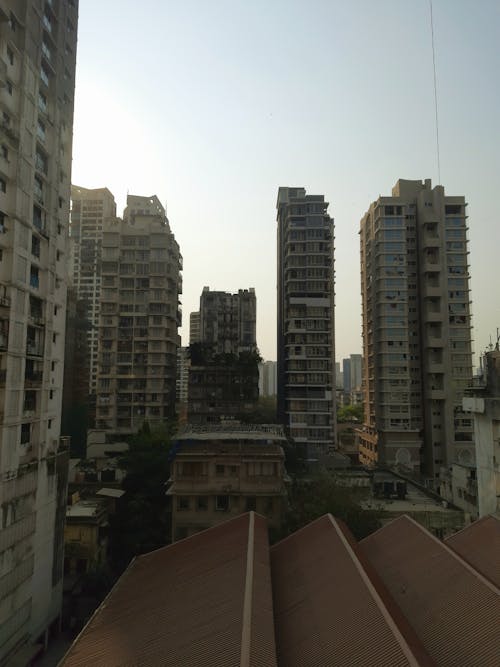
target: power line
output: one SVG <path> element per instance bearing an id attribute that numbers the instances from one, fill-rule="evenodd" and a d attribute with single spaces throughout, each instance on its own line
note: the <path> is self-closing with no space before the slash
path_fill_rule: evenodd
<path id="1" fill-rule="evenodd" d="M 433 68 L 434 82 L 434 90 L 435 112 L 436 138 L 437 157 L 438 175 L 438 184 L 441 184 L 440 161 L 439 135 L 438 112 L 437 89 L 436 68 L 435 51 L 433 17 L 433 9 L 432 0 L 429 0 L 430 10 L 431 37 L 432 45 Z"/>

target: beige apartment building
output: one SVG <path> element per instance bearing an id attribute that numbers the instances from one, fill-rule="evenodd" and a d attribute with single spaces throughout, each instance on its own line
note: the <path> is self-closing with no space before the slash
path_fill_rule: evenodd
<path id="1" fill-rule="evenodd" d="M 67 481 L 67 442 L 60 438 L 68 255 L 68 236 L 75 67 L 78 14 L 78 1 L 3 0 L 0 4 L 0 503 L 2 510 L 0 518 L 0 664 L 5 665 L 12 658 L 28 664 L 48 628 L 57 622 L 62 603 L 63 537 Z"/>
<path id="2" fill-rule="evenodd" d="M 189 342 L 190 344 L 197 343 L 201 341 L 200 323 L 200 311 L 190 312 L 190 319 Z"/>
<path id="3" fill-rule="evenodd" d="M 85 301 L 87 317 L 91 326 L 87 329 L 87 338 L 89 354 L 89 394 L 95 394 L 97 386 L 97 365 L 101 279 L 101 252 L 104 221 L 116 218 L 116 203 L 113 195 L 107 188 L 87 189 L 73 184 L 71 191 L 70 245 L 71 253 L 71 269 L 73 285 L 77 299 Z"/>
<path id="4" fill-rule="evenodd" d="M 277 200 L 278 246 L 278 321 L 277 344 L 278 382 L 278 419 L 285 425 L 288 435 L 313 458 L 323 455 L 336 444 L 336 429 L 334 315 L 334 223 L 328 212 L 328 204 L 322 195 L 307 195 L 304 188 L 279 187 Z"/>
<path id="5" fill-rule="evenodd" d="M 175 458 L 172 466 L 168 492 L 172 502 L 172 541 L 184 538 L 245 512 L 252 510 L 267 517 L 271 527 L 278 529 L 286 506 L 284 455 L 282 446 L 286 441 L 282 428 L 274 425 L 212 425 L 205 427 L 190 426 L 178 435 L 174 446 Z"/>
<path id="6" fill-rule="evenodd" d="M 123 220 L 117 219 L 104 227 L 102 243 L 102 256 L 96 415 L 96 427 L 112 436 L 120 437 L 135 433 L 146 420 L 153 427 L 172 417 L 175 411 L 176 369 L 177 350 L 180 344 L 178 329 L 181 323 L 181 310 L 179 300 L 182 289 L 181 275 L 182 258 L 164 210 L 157 197 L 128 196 Z"/>
<path id="7" fill-rule="evenodd" d="M 370 465 L 379 464 L 402 467 L 423 474 L 430 482 L 455 461 L 473 462 L 474 447 L 471 417 L 462 411 L 462 397 L 472 375 L 471 336 L 466 203 L 463 196 L 446 196 L 443 185 L 432 188 L 430 180 L 418 181 L 398 180 L 390 197 L 381 197 L 373 203 L 361 221 L 360 231 L 365 413 L 365 424 L 358 430 L 360 462 Z"/>

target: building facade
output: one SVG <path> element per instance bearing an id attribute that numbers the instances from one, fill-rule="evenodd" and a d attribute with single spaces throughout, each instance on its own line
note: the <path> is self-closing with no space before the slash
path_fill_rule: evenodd
<path id="1" fill-rule="evenodd" d="M 233 294 L 221 291 L 210 291 L 210 287 L 204 287 L 200 299 L 200 339 L 203 344 L 209 345 L 214 355 L 227 354 L 237 355 L 241 352 L 250 352 L 256 350 L 256 298 L 254 289 L 240 289 L 237 293 Z"/>
<path id="2" fill-rule="evenodd" d="M 172 503 L 172 541 L 187 537 L 245 512 L 253 510 L 267 517 L 271 527 L 278 529 L 286 506 L 284 455 L 282 446 L 286 441 L 282 428 L 271 425 L 243 425 L 209 429 L 190 426 L 180 435 L 174 445 L 175 457 L 169 482 L 168 494 Z"/>
<path id="3" fill-rule="evenodd" d="M 462 412 L 462 397 L 472 373 L 466 201 L 462 196 L 446 196 L 443 186 L 432 187 L 430 182 L 398 180 L 390 197 L 380 197 L 362 218 L 360 230 L 365 412 L 365 423 L 358 433 L 361 463 L 400 466 L 423 474 L 431 484 L 440 474 L 440 470 L 456 461 L 473 461 L 474 449 L 471 417 Z"/>
<path id="4" fill-rule="evenodd" d="M 215 423 L 228 420 L 248 420 L 255 411 L 259 394 L 259 386 L 258 355 L 256 341 L 256 296 L 253 288 L 241 290 L 234 294 L 218 291 L 210 291 L 209 287 L 204 287 L 200 300 L 200 338 L 190 351 L 190 361 L 188 391 L 188 422 L 193 423 Z"/>
<path id="5" fill-rule="evenodd" d="M 76 292 L 77 299 L 85 302 L 90 326 L 87 331 L 89 358 L 89 394 L 95 394 L 97 386 L 97 363 L 101 282 L 101 269 L 102 259 L 101 255 L 103 228 L 105 221 L 116 217 L 116 206 L 114 196 L 107 188 L 89 189 L 73 185 L 71 191 L 70 243 L 73 287 Z"/>
<path id="6" fill-rule="evenodd" d="M 265 361 L 259 364 L 259 395 L 265 397 L 273 397 L 277 396 L 277 361 Z"/>
<path id="7" fill-rule="evenodd" d="M 327 214 L 328 204 L 322 195 L 307 195 L 304 188 L 279 187 L 277 204 L 278 239 L 278 321 L 277 344 L 278 374 L 278 417 L 295 443 L 305 448 L 310 457 L 324 452 L 335 445 L 336 413 L 335 388 L 334 303 L 334 236 L 333 219 Z"/>
<path id="8" fill-rule="evenodd" d="M 200 311 L 190 312 L 190 323 L 189 342 L 190 344 L 197 343 L 201 341 L 200 323 Z"/>
<path id="9" fill-rule="evenodd" d="M 0 503 L 3 511 L 0 521 L 0 665 L 19 649 L 29 652 L 25 645 L 39 639 L 60 614 L 62 598 L 63 537 L 67 473 L 67 444 L 60 437 L 64 350 L 74 86 L 78 14 L 78 0 L 54 2 L 4 0 L 0 7 L 0 287 Z"/>
<path id="10" fill-rule="evenodd" d="M 156 197 L 128 196 L 124 221 L 118 219 L 108 224 L 103 230 L 99 334 L 98 379 L 96 409 L 96 427 L 111 435 L 120 437 L 135 433 L 146 420 L 153 427 L 172 417 L 175 411 L 176 375 L 177 350 L 180 344 L 178 329 L 181 323 L 180 295 L 182 291 L 181 275 L 182 257 L 164 212 Z"/>
<path id="11" fill-rule="evenodd" d="M 463 398 L 463 409 L 474 421 L 475 460 L 463 463 L 454 463 L 451 467 L 449 475 L 441 482 L 441 495 L 470 514 L 473 519 L 493 515 L 500 517 L 500 353 L 497 349 L 486 352 L 482 360 L 482 372 L 474 381 Z"/>

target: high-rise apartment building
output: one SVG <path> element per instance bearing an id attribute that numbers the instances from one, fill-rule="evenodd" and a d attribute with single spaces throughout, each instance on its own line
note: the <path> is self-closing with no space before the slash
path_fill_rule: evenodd
<path id="1" fill-rule="evenodd" d="M 343 389 L 345 393 L 350 393 L 351 389 L 351 362 L 350 358 L 346 358 L 348 359 L 343 359 L 342 365 L 343 371 L 342 370 L 343 376 Z"/>
<path id="2" fill-rule="evenodd" d="M 189 341 L 190 345 L 194 343 L 198 343 L 201 341 L 200 324 L 200 311 L 190 312 L 190 320 Z"/>
<path id="3" fill-rule="evenodd" d="M 277 361 L 264 361 L 259 364 L 259 395 L 265 397 L 277 397 Z"/>
<path id="4" fill-rule="evenodd" d="M 89 189 L 73 185 L 71 189 L 71 201 L 70 240 L 73 286 L 76 292 L 77 299 L 85 302 L 87 315 L 90 325 L 87 331 L 89 358 L 89 394 L 95 394 L 97 385 L 97 359 L 99 327 L 99 306 L 101 286 L 101 252 L 104 221 L 116 217 L 116 206 L 114 196 L 107 188 Z"/>
<path id="5" fill-rule="evenodd" d="M 200 300 L 200 329 L 201 341 L 205 344 L 210 345 L 214 354 L 238 354 L 243 351 L 254 351 L 256 347 L 256 298 L 254 289 L 241 289 L 235 294 L 219 291 L 210 291 L 210 287 L 204 287 Z"/>
<path id="6" fill-rule="evenodd" d="M 446 196 L 443 186 L 431 187 L 431 180 L 419 181 L 398 180 L 390 197 L 379 197 L 361 220 L 361 275 L 363 318 L 365 420 L 363 428 L 358 431 L 360 460 L 366 464 L 400 465 L 423 473 L 429 479 L 439 477 L 440 469 L 456 460 L 473 462 L 474 448 L 471 417 L 462 411 L 462 397 L 472 373 L 466 202 L 463 196 Z"/>
<path id="7" fill-rule="evenodd" d="M 59 616 L 62 602 L 63 536 L 67 482 L 67 443 L 60 438 L 68 252 L 68 233 L 78 1 L 43 2 L 32 0 L 3 0 L 0 5 L 0 408 L 0 660 L 4 665 L 19 648 L 29 653 L 26 644 L 38 639 Z M 30 662 L 30 655 L 25 655 L 23 664 Z"/>
<path id="8" fill-rule="evenodd" d="M 307 195 L 304 188 L 279 187 L 277 203 L 278 241 L 278 326 L 277 345 L 278 367 L 278 416 L 297 445 L 305 446 L 310 456 L 328 451 L 335 443 L 336 417 L 335 393 L 334 304 L 334 234 L 333 219 L 327 214 L 328 204 L 322 195 Z"/>
<path id="9" fill-rule="evenodd" d="M 192 423 L 205 423 L 246 418 L 255 411 L 259 393 L 258 384 L 259 380 L 258 359 L 256 340 L 256 296 L 253 288 L 241 290 L 234 294 L 218 291 L 210 291 L 209 287 L 204 287 L 200 300 L 200 341 L 200 345 L 191 350 L 191 363 L 189 371 L 188 404 L 188 420 Z"/>
<path id="10" fill-rule="evenodd" d="M 180 344 L 178 329 L 181 323 L 179 296 L 182 291 L 180 272 L 182 268 L 182 258 L 164 210 L 156 197 L 129 196 L 123 220 L 118 219 L 106 225 L 103 230 L 97 388 L 96 427 L 116 436 L 124 436 L 136 432 L 146 420 L 152 426 L 158 425 L 172 416 L 175 410 L 176 371 L 177 350 Z"/>
<path id="11" fill-rule="evenodd" d="M 350 369 L 351 391 L 359 391 L 362 386 L 362 355 L 358 354 L 350 354 Z"/>

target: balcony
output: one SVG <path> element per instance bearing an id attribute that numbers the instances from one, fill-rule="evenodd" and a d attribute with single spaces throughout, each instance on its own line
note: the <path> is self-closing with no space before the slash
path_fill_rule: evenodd
<path id="1" fill-rule="evenodd" d="M 42 343 L 34 341 L 28 340 L 26 344 L 26 355 L 31 356 L 42 357 L 44 353 L 44 347 Z"/>
<path id="2" fill-rule="evenodd" d="M 43 371 L 32 371 L 25 373 L 25 387 L 40 387 L 42 383 L 43 379 Z"/>

